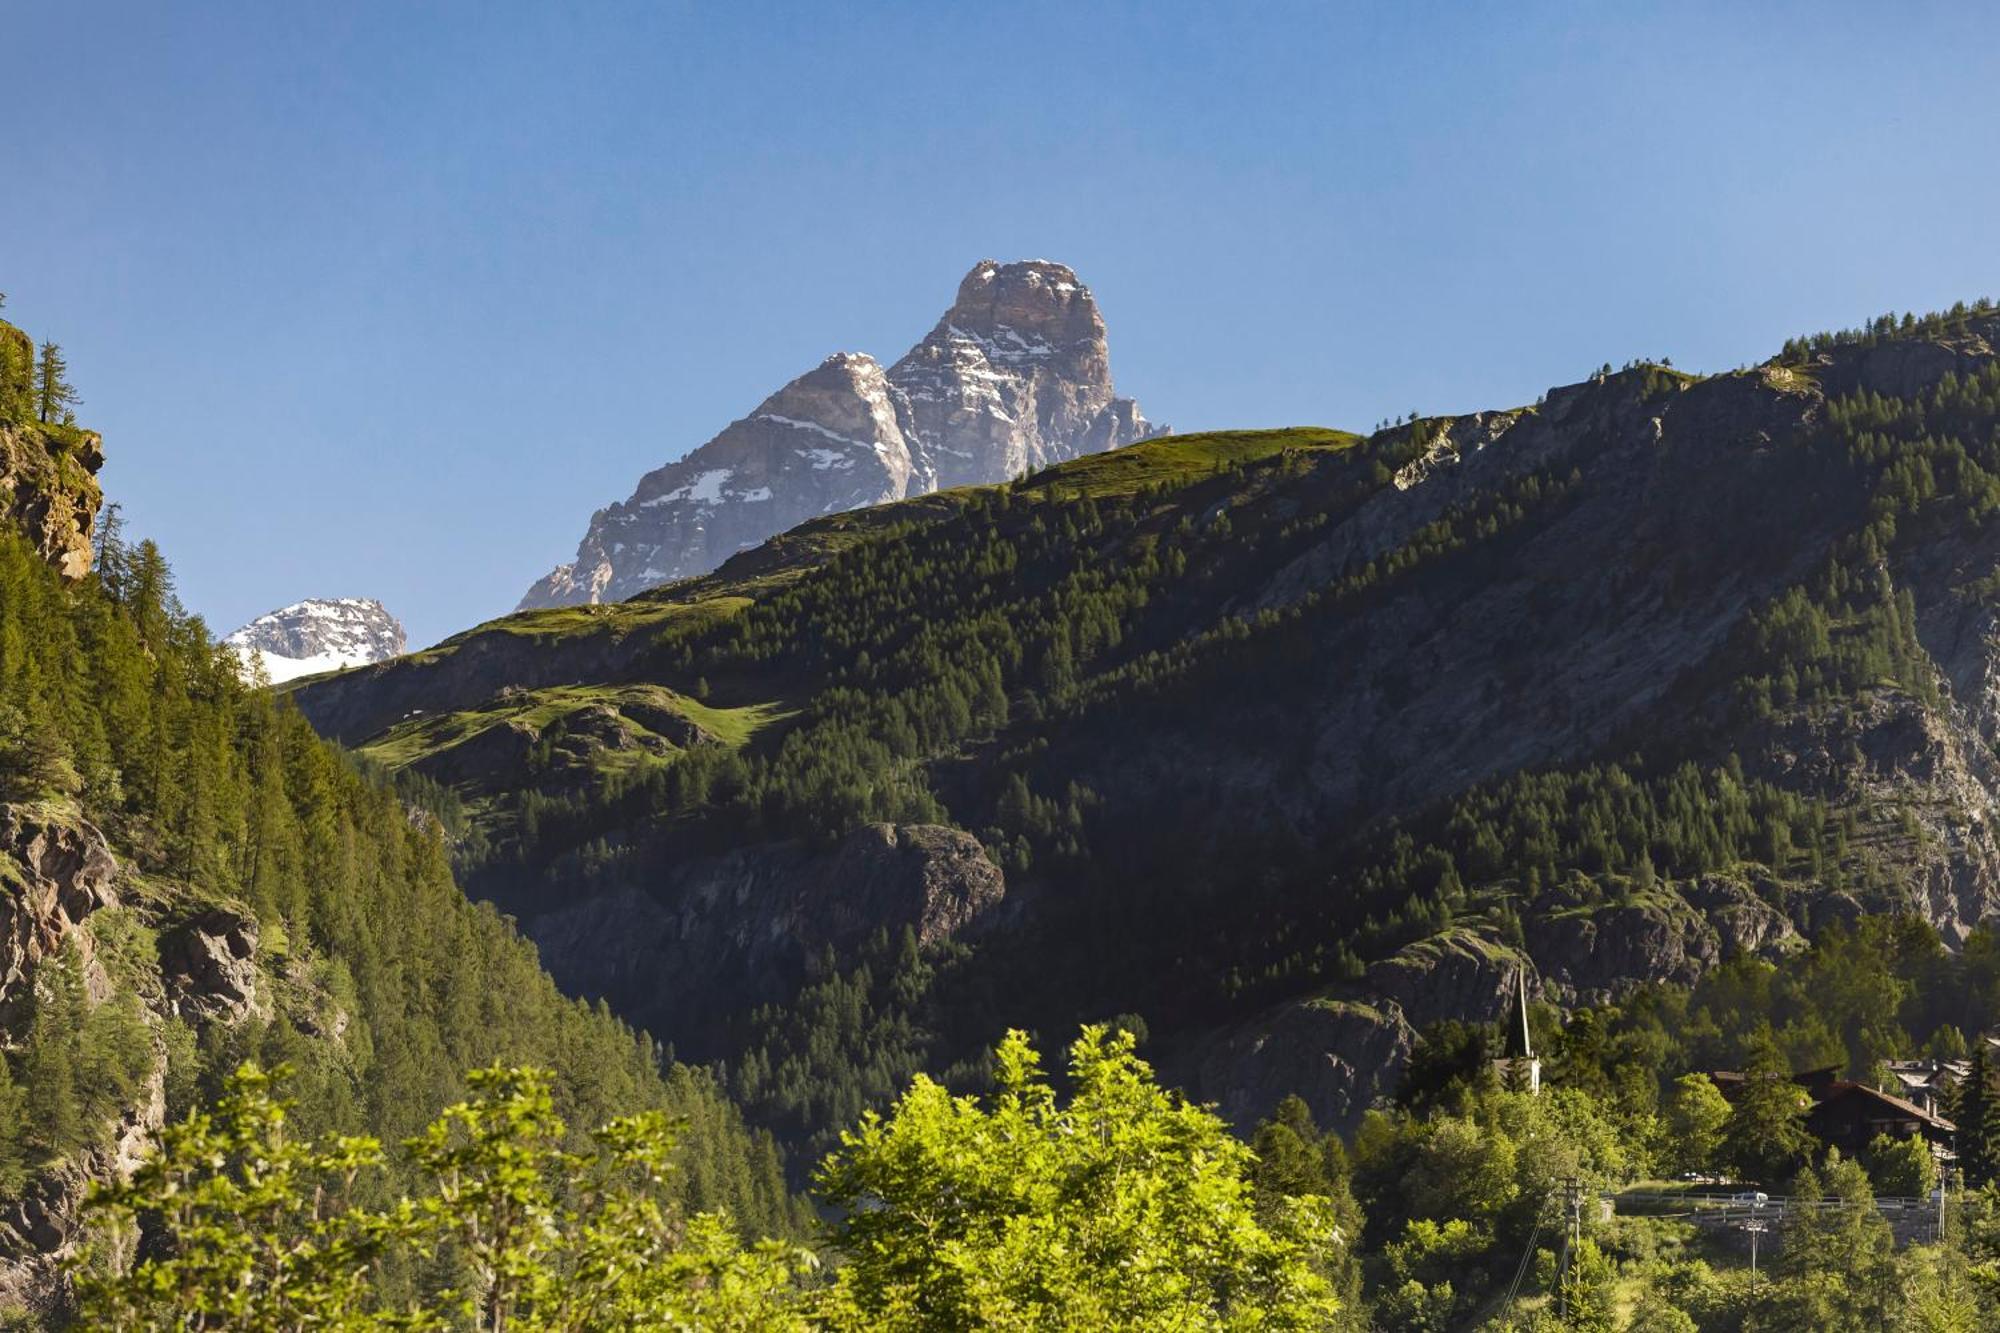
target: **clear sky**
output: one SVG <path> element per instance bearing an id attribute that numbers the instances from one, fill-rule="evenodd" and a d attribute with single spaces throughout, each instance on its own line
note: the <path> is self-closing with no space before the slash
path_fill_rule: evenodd
<path id="1" fill-rule="evenodd" d="M 974 260 L 1050 257 L 1075 266 L 1105 309 L 1119 388 L 1177 429 L 1305 423 L 1366 427 L 1387 416 L 1518 404 L 1607 360 L 1663 355 L 1700 370 L 1759 360 L 1789 335 L 2000 291 L 2000 18 L 1989 4 L 1483 4 L 879 3 L 190 3 L 0 0 L 0 282 L 12 320 L 66 345 L 88 423 L 106 435 L 108 490 L 177 565 L 183 598 L 219 631 L 300 596 L 379 595 L 423 643 L 510 608 L 528 583 L 571 554 L 590 514 L 836 349 L 896 357 L 929 328 Z"/>

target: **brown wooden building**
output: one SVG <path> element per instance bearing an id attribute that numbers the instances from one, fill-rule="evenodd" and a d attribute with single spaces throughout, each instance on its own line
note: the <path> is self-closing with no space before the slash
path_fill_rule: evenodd
<path id="1" fill-rule="evenodd" d="M 1886 1135 L 1894 1139 L 1923 1138 L 1940 1160 L 1952 1159 L 1955 1125 L 1928 1107 L 1861 1083 L 1839 1077 L 1835 1067 L 1797 1073 L 1792 1080 L 1810 1096 L 1812 1104 L 1804 1127 L 1824 1146 L 1838 1148 L 1844 1157 L 1855 1157 L 1867 1148 L 1877 1136 Z M 1715 1071 L 1709 1077 L 1732 1103 L 1741 1092 L 1746 1076 L 1736 1071 Z"/>

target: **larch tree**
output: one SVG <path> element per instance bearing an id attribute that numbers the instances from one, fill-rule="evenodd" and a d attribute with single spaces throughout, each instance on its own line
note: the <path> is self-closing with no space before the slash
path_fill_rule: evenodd
<path id="1" fill-rule="evenodd" d="M 35 396 L 38 418 L 44 424 L 65 423 L 82 400 L 71 383 L 67 380 L 68 366 L 60 346 L 50 340 L 41 344 L 36 370 Z"/>

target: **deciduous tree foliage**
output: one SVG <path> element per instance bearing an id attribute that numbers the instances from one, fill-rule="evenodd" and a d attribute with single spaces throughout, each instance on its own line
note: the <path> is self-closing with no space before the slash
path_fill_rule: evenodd
<path id="1" fill-rule="evenodd" d="M 725 1213 L 686 1214 L 672 1185 L 676 1126 L 659 1111 L 621 1117 L 595 1132 L 588 1152 L 567 1152 L 568 1128 L 555 1112 L 549 1072 L 495 1067 L 468 1076 L 472 1092 L 407 1144 L 419 1191 L 378 1206 L 363 1203 L 388 1161 L 380 1141 L 364 1136 L 295 1137 L 287 1131 L 290 1107 L 275 1094 L 273 1077 L 245 1064 L 211 1111 L 199 1111 L 164 1134 L 159 1151 L 126 1182 L 99 1190 L 92 1206 L 111 1223 L 79 1290 L 91 1326 L 127 1330 L 446 1330 L 472 1327 L 496 1333 L 594 1333 L 598 1330 L 804 1330 L 809 1253 L 774 1241 L 746 1247 Z M 373 1280 L 383 1266 L 400 1260 L 447 1275 L 441 1288 L 397 1301 Z M 141 1220 L 154 1240 L 133 1263 L 130 1239 Z"/>
<path id="2" fill-rule="evenodd" d="M 1322 1269 L 1342 1243 L 1327 1199 L 1294 1197 L 1260 1220 L 1249 1178 L 1251 1154 L 1212 1113 L 1157 1087 L 1126 1033 L 1088 1026 L 1069 1049 L 1070 1098 L 1058 1096 L 1025 1034 L 1010 1032 L 997 1053 L 997 1091 L 986 1105 L 919 1077 L 886 1117 L 867 1115 L 820 1172 L 821 1190 L 843 1212 L 833 1238 L 844 1259 L 834 1288 L 837 1320 L 878 1329 L 1037 1329 L 1044 1328 L 1317 1329 L 1334 1318 L 1338 1300 Z"/>

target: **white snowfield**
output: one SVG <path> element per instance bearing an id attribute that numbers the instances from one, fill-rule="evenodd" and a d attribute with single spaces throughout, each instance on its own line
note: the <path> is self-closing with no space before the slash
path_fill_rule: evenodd
<path id="1" fill-rule="evenodd" d="M 261 660 L 269 683 L 277 684 L 305 676 L 367 664 L 384 659 L 364 653 L 348 653 L 330 652 L 303 658 L 288 657 L 237 644 L 230 644 L 243 664 L 244 674 L 248 677 L 252 672 L 254 662 Z"/>
<path id="2" fill-rule="evenodd" d="M 260 661 L 268 681 L 275 684 L 309 675 L 382 661 L 401 654 L 407 645 L 403 628 L 378 600 L 358 598 L 306 599 L 259 617 L 224 638 L 223 643 L 236 653 L 248 678 Z"/>

